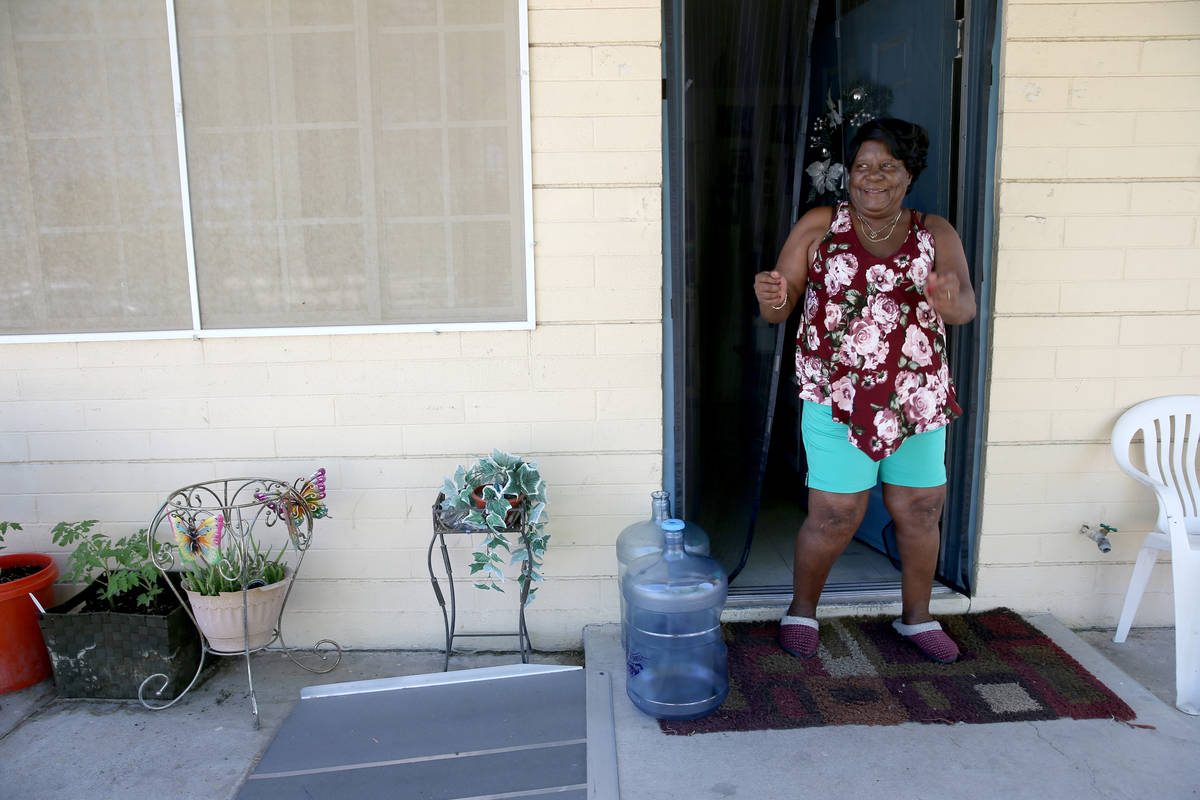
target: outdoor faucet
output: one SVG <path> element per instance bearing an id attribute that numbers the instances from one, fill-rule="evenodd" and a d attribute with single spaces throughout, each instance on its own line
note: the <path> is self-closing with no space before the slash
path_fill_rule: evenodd
<path id="1" fill-rule="evenodd" d="M 1116 528 L 1103 523 L 1099 523 L 1098 527 L 1094 527 L 1085 522 L 1081 527 L 1079 532 L 1083 535 L 1095 542 L 1099 550 L 1104 553 L 1109 553 L 1113 549 L 1108 538 L 1108 534 L 1118 532 Z"/>

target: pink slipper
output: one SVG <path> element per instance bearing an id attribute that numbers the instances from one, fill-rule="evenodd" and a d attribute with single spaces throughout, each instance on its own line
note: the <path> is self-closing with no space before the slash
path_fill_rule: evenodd
<path id="1" fill-rule="evenodd" d="M 892 623 L 894 629 L 903 637 L 909 641 L 931 660 L 942 663 L 953 663 L 959 656 L 959 650 L 956 644 L 942 629 L 938 621 L 932 621 L 910 625 L 904 624 L 901 619 L 897 619 Z"/>
<path id="2" fill-rule="evenodd" d="M 814 618 L 785 615 L 781 621 L 779 640 L 782 648 L 789 653 L 800 658 L 811 658 L 817 653 L 819 641 L 818 624 Z"/>

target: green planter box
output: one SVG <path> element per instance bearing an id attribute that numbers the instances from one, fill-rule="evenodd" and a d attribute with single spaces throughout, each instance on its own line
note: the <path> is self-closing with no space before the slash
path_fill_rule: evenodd
<path id="1" fill-rule="evenodd" d="M 147 701 L 169 701 L 182 692 L 193 678 L 200 662 L 201 648 L 198 631 L 183 607 L 178 604 L 166 615 L 110 612 L 77 612 L 73 610 L 100 592 L 102 585 L 96 581 L 66 602 L 47 610 L 39 622 L 50 655 L 56 687 L 60 696 L 122 699 L 137 698 L 139 686 L 149 675 L 161 673 L 167 676 L 167 686 L 157 695 L 160 680 L 148 685 L 145 692 Z M 173 572 L 170 579 L 178 585 L 179 576 Z"/>

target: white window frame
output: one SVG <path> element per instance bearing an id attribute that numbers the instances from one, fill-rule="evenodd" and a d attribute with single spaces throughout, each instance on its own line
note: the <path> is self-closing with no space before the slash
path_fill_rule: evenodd
<path id="1" fill-rule="evenodd" d="M 259 337 L 425 332 L 531 330 L 536 324 L 535 314 L 534 259 L 531 146 L 528 10 L 526 0 L 509 0 L 517 3 L 519 38 L 518 45 L 521 115 L 522 165 L 525 259 L 526 315 L 524 319 L 508 321 L 478 322 L 303 326 L 271 328 L 205 329 L 201 325 L 186 152 L 186 139 L 181 90 L 179 53 L 174 0 L 164 0 L 167 20 L 181 195 L 181 203 L 192 327 L 176 330 L 26 334 L 0 334 L 0 344 L 46 342 L 124 341 L 163 339 Z"/>

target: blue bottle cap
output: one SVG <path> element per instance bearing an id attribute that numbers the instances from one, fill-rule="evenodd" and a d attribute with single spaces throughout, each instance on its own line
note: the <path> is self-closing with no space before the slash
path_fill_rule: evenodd
<path id="1" fill-rule="evenodd" d="M 678 519 L 665 519 L 662 524 L 663 531 L 682 531 L 685 527 L 685 521 Z"/>

